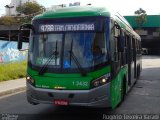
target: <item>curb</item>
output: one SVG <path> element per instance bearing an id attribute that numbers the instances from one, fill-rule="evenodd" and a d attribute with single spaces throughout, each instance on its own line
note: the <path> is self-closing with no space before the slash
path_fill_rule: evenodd
<path id="1" fill-rule="evenodd" d="M 0 97 L 1 97 L 15 93 L 21 92 L 26 90 L 26 86 L 22 87 L 17 88 L 4 91 L 0 92 Z"/>

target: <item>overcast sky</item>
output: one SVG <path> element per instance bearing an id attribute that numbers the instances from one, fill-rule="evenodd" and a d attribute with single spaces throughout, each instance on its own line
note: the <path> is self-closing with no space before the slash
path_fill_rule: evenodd
<path id="1" fill-rule="evenodd" d="M 67 4 L 71 2 L 81 2 L 82 5 L 86 5 L 88 3 L 92 3 L 92 5 L 101 6 L 105 6 L 109 8 L 119 12 L 122 15 L 134 15 L 134 11 L 140 8 L 146 10 L 147 14 L 153 14 L 155 15 L 160 14 L 160 0 L 37 0 L 38 3 L 46 7 L 51 7 L 49 6 L 54 5 L 63 4 L 61 3 Z M 3 6 L 10 4 L 11 0 L 0 0 L 0 16 L 4 14 L 5 14 L 5 7 Z"/>

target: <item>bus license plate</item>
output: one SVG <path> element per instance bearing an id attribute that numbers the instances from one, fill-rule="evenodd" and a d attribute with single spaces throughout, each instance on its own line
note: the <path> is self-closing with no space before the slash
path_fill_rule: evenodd
<path id="1" fill-rule="evenodd" d="M 53 101 L 55 105 L 60 105 L 65 106 L 69 105 L 69 101 L 67 100 L 55 100 Z"/>

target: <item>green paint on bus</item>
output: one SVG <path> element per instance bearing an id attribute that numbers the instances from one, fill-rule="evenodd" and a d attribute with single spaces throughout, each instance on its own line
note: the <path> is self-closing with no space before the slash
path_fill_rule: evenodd
<path id="1" fill-rule="evenodd" d="M 91 88 L 91 84 L 92 80 L 94 80 L 108 73 L 110 73 L 111 69 L 111 66 L 108 66 L 104 68 L 99 70 L 88 73 L 86 77 L 84 77 L 79 74 L 58 74 L 50 73 L 46 73 L 42 76 L 38 75 L 38 71 L 36 71 L 28 67 L 28 72 L 27 72 L 29 76 L 33 76 L 32 77 L 35 81 L 35 86 L 39 88 L 56 89 L 58 89 L 55 87 L 63 87 L 63 89 L 68 90 L 86 90 Z"/>

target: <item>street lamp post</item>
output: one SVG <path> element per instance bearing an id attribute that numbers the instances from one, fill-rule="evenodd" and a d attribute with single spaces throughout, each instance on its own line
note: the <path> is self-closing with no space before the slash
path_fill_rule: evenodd
<path id="1" fill-rule="evenodd" d="M 15 7 L 13 6 L 6 5 L 5 7 L 9 9 L 9 16 L 12 14 L 10 13 L 11 11 L 10 12 L 11 8 Z"/>
<path id="2" fill-rule="evenodd" d="M 11 16 L 11 13 L 10 9 L 14 7 L 15 6 L 11 6 L 7 5 L 5 7 L 9 9 L 9 16 Z M 8 33 L 9 31 L 8 35 L 9 33 L 8 38 L 9 36 L 9 40 L 10 42 L 11 35 L 10 31 L 11 32 L 9 29 Z"/>

